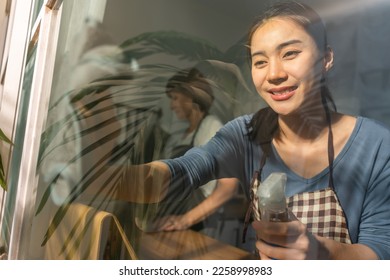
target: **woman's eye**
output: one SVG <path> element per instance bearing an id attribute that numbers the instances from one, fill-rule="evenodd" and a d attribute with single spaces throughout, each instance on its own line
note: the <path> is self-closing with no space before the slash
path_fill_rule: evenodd
<path id="1" fill-rule="evenodd" d="M 253 67 L 260 68 L 261 68 L 265 66 L 266 65 L 266 61 L 258 60 L 260 61 L 254 61 L 253 65 L 255 66 Z"/>
<path id="2" fill-rule="evenodd" d="M 292 51 L 287 51 L 283 56 L 283 58 L 291 59 L 296 57 L 301 51 L 297 51 L 296 50 Z"/>

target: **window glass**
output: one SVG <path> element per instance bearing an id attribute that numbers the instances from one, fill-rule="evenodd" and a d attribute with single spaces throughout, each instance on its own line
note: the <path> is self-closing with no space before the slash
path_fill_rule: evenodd
<path id="1" fill-rule="evenodd" d="M 44 3 L 44 0 L 36 0 L 34 4 L 33 13 L 32 23 L 33 21 L 34 23 L 37 18 L 39 14 L 39 13 L 41 10 Z"/>
<path id="2" fill-rule="evenodd" d="M 133 176 L 126 171 L 128 166 L 176 156 L 188 146 L 200 145 L 215 132 L 212 128 L 201 131 L 199 123 L 195 130 L 191 130 L 188 113 L 196 106 L 217 127 L 240 115 L 253 113 L 265 105 L 253 88 L 247 56 L 246 35 L 251 23 L 272 1 L 230 0 L 169 0 L 163 1 L 141 0 L 117 0 L 113 1 L 64 1 L 61 27 L 51 97 L 46 126 L 42 136 L 40 155 L 38 165 L 39 183 L 30 249 L 30 258 L 132 258 L 132 252 L 127 245 L 127 240 L 138 258 L 201 258 L 203 253 L 214 251 L 209 239 L 198 239 L 207 236 L 216 241 L 241 249 L 230 254 L 232 259 L 243 253 L 249 259 L 254 249 L 253 238 L 243 244 L 241 240 L 242 224 L 247 204 L 242 189 L 237 190 L 232 200 L 209 217 L 210 224 L 194 225 L 190 231 L 151 234 L 155 229 L 155 218 L 170 214 L 184 214 L 212 192 L 213 186 L 205 187 L 198 198 L 191 197 L 192 203 L 167 205 L 163 203 L 139 204 L 116 199 L 117 190 L 127 187 Z M 351 1 L 343 1 L 344 6 L 338 6 L 338 0 L 329 6 L 315 0 L 307 1 L 325 18 L 329 31 L 329 42 L 335 50 L 336 62 L 328 81 L 340 111 L 356 115 L 362 114 L 390 124 L 389 106 L 389 61 L 382 61 L 389 43 L 385 35 L 389 8 L 379 0 L 381 6 L 368 6 L 364 9 L 357 8 Z M 178 247 L 181 240 L 196 247 L 184 253 L 177 248 L 160 250 L 166 256 L 154 255 L 155 246 L 175 241 Z M 206 87 L 194 92 L 182 81 L 190 75 L 202 75 L 201 84 Z M 369 39 L 378 41 L 374 51 L 367 52 Z M 175 74 L 181 74 L 174 81 L 174 90 L 168 87 Z M 369 32 L 367 22 L 376 27 L 377 32 Z M 382 98 L 371 99 L 373 94 Z M 126 237 L 120 234 L 123 227 Z M 344 9 L 352 4 L 354 9 Z M 92 250 L 98 244 L 100 249 Z M 201 134 L 204 139 L 197 141 Z M 179 88 L 185 92 L 176 92 Z"/>

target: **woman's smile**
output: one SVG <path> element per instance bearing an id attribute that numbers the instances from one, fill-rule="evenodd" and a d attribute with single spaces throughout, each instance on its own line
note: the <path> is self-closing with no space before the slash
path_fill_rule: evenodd
<path id="1" fill-rule="evenodd" d="M 283 87 L 273 88 L 267 91 L 271 94 L 271 98 L 276 101 L 282 101 L 290 99 L 296 92 L 297 86 L 292 86 L 290 87 L 287 86 Z"/>

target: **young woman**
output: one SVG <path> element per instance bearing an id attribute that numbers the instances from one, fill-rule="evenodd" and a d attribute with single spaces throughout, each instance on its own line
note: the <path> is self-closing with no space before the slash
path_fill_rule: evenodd
<path id="1" fill-rule="evenodd" d="M 250 56 L 253 82 L 259 94 L 270 105 L 255 114 L 240 117 L 228 123 L 203 147 L 192 149 L 181 158 L 154 163 L 147 166 L 149 173 L 141 195 L 148 194 L 151 201 L 156 200 L 184 197 L 194 189 L 213 178 L 238 178 L 249 198 L 252 174 L 259 174 L 258 179 L 262 181 L 274 172 L 284 172 L 287 176 L 286 194 L 289 208 L 295 218 L 289 222 L 254 221 L 252 225 L 257 235 L 256 246 L 262 259 L 390 259 L 390 130 L 375 121 L 359 116 L 350 116 L 337 113 L 326 84 L 326 76 L 333 63 L 333 52 L 327 44 L 325 28 L 318 14 L 304 4 L 289 2 L 277 4 L 267 11 L 254 25 L 250 32 L 248 46 Z M 142 191 L 133 188 L 132 195 L 139 195 Z"/>

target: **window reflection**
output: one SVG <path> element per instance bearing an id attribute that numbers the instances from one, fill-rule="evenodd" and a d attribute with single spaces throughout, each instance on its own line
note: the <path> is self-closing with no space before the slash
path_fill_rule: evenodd
<path id="1" fill-rule="evenodd" d="M 264 2 L 252 1 L 153 1 L 154 9 L 150 9 L 151 1 L 117 1 L 99 1 L 101 6 L 105 6 L 104 17 L 94 18 L 91 2 L 75 7 L 64 1 L 64 12 L 50 108 L 48 114 L 47 126 L 42 136 L 40 159 L 38 166 L 40 177 L 33 231 L 30 254 L 34 258 L 56 258 L 49 248 L 54 240 L 64 246 L 57 258 L 84 257 L 68 253 L 73 250 L 81 250 L 78 242 L 88 234 L 76 228 L 90 228 L 93 218 L 78 217 L 79 205 L 93 206 L 89 217 L 95 217 L 100 210 L 112 213 L 117 217 L 135 251 L 147 259 L 145 238 L 135 222 L 139 218 L 146 224 L 154 219 L 160 205 L 141 205 L 115 200 L 116 188 L 126 187 L 126 166 L 162 158 L 166 138 L 187 128 L 185 123 L 172 114 L 165 90 L 168 79 L 181 69 L 196 66 L 200 68 L 212 87 L 215 99 L 209 111 L 224 123 L 239 115 L 254 112 L 264 105 L 252 88 L 246 57 L 245 34 L 254 16 L 262 11 Z M 363 67 L 374 53 L 366 56 L 366 36 L 376 36 L 361 23 L 373 18 L 380 22 L 385 18 L 377 15 L 389 11 L 388 5 L 379 11 L 372 7 L 365 13 L 360 10 L 346 16 L 327 14 L 327 8 L 320 5 L 320 1 L 308 1 L 321 8 L 327 19 L 331 43 L 335 49 L 336 59 L 340 60 L 330 78 L 338 109 L 353 114 L 364 114 L 390 124 L 387 107 L 389 103 L 388 90 L 389 62 L 381 60 L 371 67 Z M 242 248 L 239 234 L 242 223 L 245 200 L 239 192 L 231 204 L 219 211 L 219 234 L 212 237 Z M 115 247 L 112 237 L 122 238 L 110 223 L 109 235 L 104 236 L 104 256 L 100 254 L 100 258 L 128 258 L 130 252 L 118 254 L 112 248 L 126 247 L 122 243 Z M 60 235 L 60 229 L 71 213 L 76 217 L 67 225 L 77 232 Z M 69 29 L 67 23 L 73 20 L 79 11 L 84 11 L 83 21 Z M 381 96 L 380 101 L 366 102 L 379 87 L 377 96 Z M 376 45 L 383 53 L 389 40 L 384 40 Z M 352 32 L 340 32 L 340 26 Z M 348 41 L 339 37 L 351 36 Z"/>

